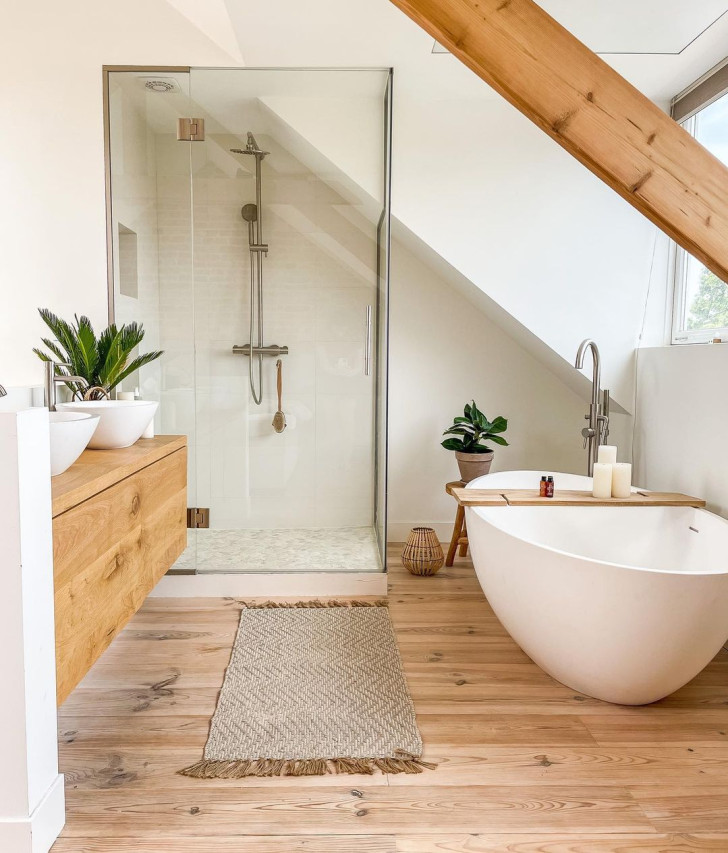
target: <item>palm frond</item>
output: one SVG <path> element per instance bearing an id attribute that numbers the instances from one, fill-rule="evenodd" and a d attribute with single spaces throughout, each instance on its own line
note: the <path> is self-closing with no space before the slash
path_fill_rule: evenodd
<path id="1" fill-rule="evenodd" d="M 153 351 L 137 357 L 131 361 L 119 375 L 116 380 L 116 384 L 121 383 L 125 378 L 141 368 L 142 367 L 160 357 L 163 353 L 163 351 Z"/>
<path id="2" fill-rule="evenodd" d="M 42 338 L 41 341 L 52 354 L 58 362 L 64 362 L 67 356 L 62 351 L 56 342 L 46 338 Z M 52 360 L 47 356 L 44 357 L 45 354 L 41 354 L 41 350 L 35 349 L 34 351 L 44 360 Z"/>
<path id="3" fill-rule="evenodd" d="M 125 352 L 129 353 L 142 342 L 145 332 L 142 325 L 132 322 L 122 327 L 121 334 L 120 345 Z"/>
<path id="4" fill-rule="evenodd" d="M 69 363 L 73 372 L 78 372 L 81 368 L 81 355 L 74 328 L 67 321 L 63 320 L 51 312 L 47 309 L 39 309 L 39 314 L 55 337 L 59 344 L 64 349 L 63 361 Z"/>
<path id="5" fill-rule="evenodd" d="M 84 373 L 80 375 L 89 376 L 95 375 L 96 368 L 98 363 L 98 353 L 96 337 L 91 323 L 88 317 L 84 316 L 80 317 L 76 316 L 76 327 L 75 329 L 80 357 L 83 364 Z"/>

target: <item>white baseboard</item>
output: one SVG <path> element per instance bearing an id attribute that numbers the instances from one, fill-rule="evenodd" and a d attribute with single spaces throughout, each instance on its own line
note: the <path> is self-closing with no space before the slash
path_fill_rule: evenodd
<path id="1" fill-rule="evenodd" d="M 452 536 L 454 524 L 454 516 L 453 521 L 447 522 L 388 522 L 387 533 L 389 542 L 394 543 L 405 542 L 411 530 L 415 527 L 430 527 L 434 529 L 439 540 L 443 543 L 449 543 Z"/>
<path id="2" fill-rule="evenodd" d="M 48 853 L 60 834 L 65 822 L 65 803 L 64 780 L 62 775 L 58 775 L 42 800 L 29 818 L 12 820 L 0 818 L 0 850 L 10 853 Z"/>
<path id="3" fill-rule="evenodd" d="M 387 592 L 387 575 L 381 572 L 360 573 L 326 572 L 320 573 L 217 573 L 189 575 L 165 575 L 149 595 L 153 597 L 282 597 L 343 596 L 347 597 L 366 596 L 385 596 Z"/>

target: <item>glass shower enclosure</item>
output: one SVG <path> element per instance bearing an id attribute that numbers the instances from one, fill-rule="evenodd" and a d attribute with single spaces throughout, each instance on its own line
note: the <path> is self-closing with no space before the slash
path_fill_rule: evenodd
<path id="1" fill-rule="evenodd" d="M 386 566 L 387 316 L 388 312 L 392 77 L 389 69 L 267 69 L 109 68 L 105 70 L 106 94 L 110 318 L 116 322 L 141 321 L 147 331 L 144 347 L 164 350 L 164 356 L 125 383 L 123 390 L 161 401 L 155 424 L 157 432 L 189 436 L 189 545 L 173 572 L 263 572 L 382 571 Z"/>

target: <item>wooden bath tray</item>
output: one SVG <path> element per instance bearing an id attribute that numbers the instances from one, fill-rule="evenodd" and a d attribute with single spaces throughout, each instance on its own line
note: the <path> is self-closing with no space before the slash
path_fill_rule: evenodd
<path id="1" fill-rule="evenodd" d="M 573 490 L 556 490 L 553 498 L 541 498 L 538 490 L 492 489 L 478 489 L 452 488 L 451 493 L 462 507 L 482 506 L 605 506 L 622 507 L 681 506 L 701 508 L 706 506 L 705 500 L 678 493 L 662 492 L 637 492 L 626 498 L 610 498 L 606 499 L 594 498 L 590 492 Z"/>

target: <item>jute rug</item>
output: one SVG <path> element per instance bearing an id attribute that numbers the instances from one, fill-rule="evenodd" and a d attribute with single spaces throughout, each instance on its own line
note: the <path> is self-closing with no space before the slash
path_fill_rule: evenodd
<path id="1" fill-rule="evenodd" d="M 421 761 L 422 743 L 416 723 L 414 708 L 405 680 L 386 602 L 314 602 L 250 605 L 243 609 L 230 661 L 211 725 L 203 760 L 180 772 L 196 778 L 240 778 L 248 776 L 305 776 L 332 773 L 419 773 L 435 766 Z"/>

